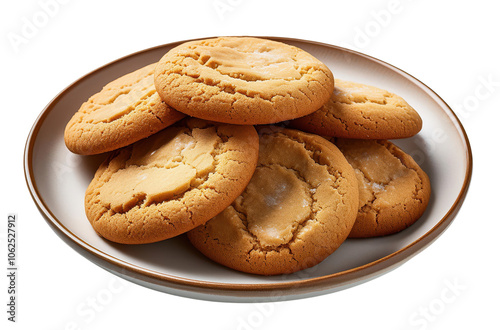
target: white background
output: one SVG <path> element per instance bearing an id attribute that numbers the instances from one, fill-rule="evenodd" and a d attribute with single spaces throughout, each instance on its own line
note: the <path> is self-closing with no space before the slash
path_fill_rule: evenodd
<path id="1" fill-rule="evenodd" d="M 490 329 L 497 328 L 500 290 L 498 265 L 500 222 L 496 211 L 498 195 L 498 133 L 500 90 L 500 54 L 498 8 L 492 7 L 493 1 L 370 0 L 358 1 L 273 1 L 237 0 L 167 1 L 26 0 L 22 1 L 3 1 L 0 9 L 1 39 L 1 102 L 2 183 L 1 187 L 0 265 L 6 269 L 6 221 L 8 213 L 18 213 L 19 233 L 18 323 L 7 322 L 7 278 L 2 274 L 0 284 L 0 328 L 5 329 L 135 329 L 180 328 L 229 329 L 317 328 L 326 329 Z M 218 35 L 246 35 L 279 36 L 308 39 L 348 47 L 389 62 L 421 80 L 441 96 L 458 114 L 470 138 L 474 156 L 474 175 L 466 201 L 452 225 L 435 243 L 399 268 L 377 279 L 344 291 L 303 300 L 269 304 L 217 303 L 183 298 L 158 292 L 119 279 L 85 259 L 60 240 L 39 214 L 26 187 L 23 170 L 23 153 L 27 135 L 37 116 L 56 94 L 84 74 L 111 61 L 133 52 L 169 42 Z M 38 23 L 38 29 L 27 34 L 25 24 Z M 477 89 L 489 92 L 478 95 Z"/>

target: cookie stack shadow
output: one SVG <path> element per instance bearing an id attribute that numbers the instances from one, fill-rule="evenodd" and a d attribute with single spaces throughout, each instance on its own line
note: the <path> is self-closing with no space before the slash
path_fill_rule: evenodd
<path id="1" fill-rule="evenodd" d="M 290 45 L 265 39 L 248 37 L 223 37 L 187 42 L 171 49 L 159 61 L 112 81 L 85 102 L 67 124 L 64 135 L 66 146 L 74 153 L 88 155 L 112 152 L 99 167 L 85 194 L 85 213 L 94 230 L 105 239 L 122 244 L 148 244 L 186 233 L 190 242 L 207 257 L 230 268 L 253 274 L 272 275 L 291 273 L 316 265 L 330 255 L 348 238 L 367 238 L 394 234 L 407 228 L 421 217 L 429 202 L 431 189 L 428 177 L 412 158 L 388 139 L 411 138 L 422 129 L 422 117 L 401 97 L 380 88 L 335 78 L 326 65 L 305 51 Z"/>

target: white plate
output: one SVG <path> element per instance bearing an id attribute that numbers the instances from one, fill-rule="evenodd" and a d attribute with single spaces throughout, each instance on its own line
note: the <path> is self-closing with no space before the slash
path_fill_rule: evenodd
<path id="1" fill-rule="evenodd" d="M 449 226 L 464 200 L 470 182 L 472 170 L 472 154 L 467 136 L 457 117 L 443 100 L 425 85 L 410 75 L 386 63 L 363 54 L 334 46 L 296 39 L 270 38 L 297 46 L 309 52 L 328 65 L 336 77 L 383 88 L 402 96 L 420 113 L 424 123 L 422 131 L 413 138 L 393 141 L 413 157 L 429 175 L 433 189 L 430 203 L 423 217 L 408 229 L 392 236 L 368 239 L 349 239 L 329 257 L 317 266 L 289 275 L 267 277 L 242 273 L 221 266 L 209 260 L 196 251 L 183 236 L 152 244 L 139 246 L 128 246 L 112 243 L 98 236 L 93 230 L 86 218 L 83 203 L 85 190 L 98 166 L 107 155 L 89 156 L 74 155 L 66 149 L 63 139 L 65 125 L 83 102 L 113 79 L 158 60 L 170 49 L 181 42 L 148 49 L 125 57 L 102 67 L 76 81 L 54 98 L 37 119 L 28 137 L 25 153 L 25 173 L 28 186 L 36 204 L 49 225 L 67 244 L 96 264 L 121 277 L 150 288 L 173 294 L 207 300 L 239 302 L 270 301 L 303 298 L 337 291 L 365 282 L 396 268 L 429 245 Z"/>

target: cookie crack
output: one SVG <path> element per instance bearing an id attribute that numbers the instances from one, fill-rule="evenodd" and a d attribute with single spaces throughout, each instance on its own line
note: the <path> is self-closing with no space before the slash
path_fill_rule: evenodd
<path id="1" fill-rule="evenodd" d="M 318 221 L 317 216 L 318 210 L 324 210 L 332 206 L 323 207 L 319 208 L 317 198 L 315 198 L 317 186 L 313 186 L 298 170 L 290 168 L 278 163 L 272 163 L 270 164 L 260 164 L 259 167 L 265 167 L 270 168 L 271 165 L 279 166 L 290 171 L 294 174 L 296 178 L 303 182 L 307 185 L 311 202 L 309 214 L 300 221 L 293 224 L 292 227 L 292 237 L 288 242 L 275 246 L 266 247 L 261 244 L 257 236 L 250 231 L 248 226 L 247 215 L 243 209 L 234 204 L 233 203 L 233 208 L 236 212 L 241 220 L 246 232 L 249 234 L 252 239 L 252 248 L 246 252 L 249 254 L 253 251 L 264 252 L 288 250 L 291 252 L 290 246 L 301 239 L 299 237 L 303 229 L 311 223 L 317 223 Z M 330 169 L 328 165 L 324 164 L 320 161 L 315 149 L 304 142 L 282 133 L 277 133 L 289 138 L 298 143 L 302 144 L 304 148 L 310 152 L 310 157 L 318 164 L 322 166 L 326 166 L 329 174 L 336 179 L 330 182 L 333 188 L 338 188 L 339 182 L 338 184 L 339 177 L 343 178 L 339 173 Z M 343 196 L 340 191 L 339 195 Z"/>
<path id="2" fill-rule="evenodd" d="M 240 80 L 248 82 L 255 81 L 278 80 L 292 81 L 301 79 L 307 74 L 309 70 L 304 70 L 304 67 L 299 65 L 298 69 L 296 64 L 294 67 L 301 76 L 298 78 L 281 78 L 259 79 L 245 79 L 245 75 L 241 74 L 235 75 L 228 74 L 218 70 L 219 64 L 215 62 L 210 62 L 211 56 L 207 54 L 202 55 L 200 50 L 195 49 L 199 47 L 192 48 L 195 52 L 192 54 L 182 54 L 185 56 L 193 59 L 202 65 L 210 68 L 218 72 L 219 74 L 230 77 L 234 79 Z M 214 47 L 229 49 L 236 52 L 243 54 L 255 54 L 255 52 L 245 51 L 236 48 L 225 46 L 216 45 L 205 45 L 203 46 L 215 48 Z M 294 63 L 299 64 L 296 57 L 296 53 L 286 59 L 291 59 Z M 273 62 L 264 66 L 267 67 L 274 65 L 278 63 L 283 63 L 288 61 L 283 61 L 279 62 Z M 257 52 L 260 53 L 269 53 L 269 51 Z M 255 65 L 250 65 L 251 68 L 255 68 Z"/>
<path id="3" fill-rule="evenodd" d="M 300 233 L 301 229 L 305 227 L 305 223 L 311 221 L 316 221 L 316 211 L 313 211 L 316 202 L 313 192 L 315 188 L 296 170 L 288 168 L 281 164 L 271 164 L 273 165 L 277 165 L 292 172 L 296 178 L 306 183 L 308 187 L 309 197 L 312 201 L 309 214 L 302 219 L 292 225 L 292 237 L 288 242 L 275 246 L 263 246 L 257 236 L 250 231 L 246 213 L 244 209 L 237 206 L 237 204 L 233 203 L 232 207 L 242 222 L 245 230 L 252 239 L 252 243 L 253 247 L 247 251 L 248 254 L 254 251 L 262 252 L 265 253 L 273 251 L 289 250 L 291 254 L 290 246 L 297 241 L 297 237 Z M 265 167 L 270 168 L 270 166 L 263 165 L 259 165 L 259 167 Z"/>
<path id="4" fill-rule="evenodd" d="M 147 105 L 152 96 L 157 92 L 153 90 L 148 93 L 142 96 L 138 99 L 133 102 L 127 104 L 127 109 L 117 116 L 111 120 L 108 119 L 95 121 L 93 119 L 85 121 L 86 124 L 100 124 L 98 123 L 108 124 L 114 121 L 121 119 L 130 114 L 135 110 L 140 108 L 144 108 L 148 109 Z M 99 108 L 88 113 L 89 115 L 94 111 L 97 111 L 103 108 Z M 82 117 L 81 124 L 84 118 L 86 117 Z M 107 103 L 103 105 L 108 105 Z M 147 110 L 150 112 L 152 110 Z"/>
<path id="5" fill-rule="evenodd" d="M 214 189 L 206 185 L 209 176 L 216 172 L 219 164 L 218 157 L 224 152 L 222 146 L 229 137 L 217 131 L 217 135 L 219 136 L 219 140 L 211 153 L 214 161 L 213 169 L 204 175 L 196 178 L 192 180 L 192 183 L 189 188 L 181 193 L 175 194 L 166 200 L 154 201 L 145 206 L 145 202 L 147 195 L 142 196 L 141 193 L 135 194 L 133 196 L 136 201 L 131 205 L 121 210 L 112 210 L 110 203 L 101 205 L 109 211 L 115 214 L 125 214 L 132 209 L 136 207 L 141 208 L 147 207 L 173 201 L 178 201 L 182 202 L 182 200 L 186 194 L 195 189 L 200 189 L 201 192 L 206 189 Z M 184 157 L 179 161 L 172 161 L 167 165 L 172 165 L 182 163 L 191 166 L 191 165 L 185 163 L 185 159 Z M 101 184 L 101 187 L 111 180 L 112 176 L 127 167 L 127 166 L 121 168 Z M 144 169 L 155 167 L 168 169 L 173 167 L 158 166 L 156 165 L 149 165 Z M 130 160 L 132 156 L 131 152 L 129 156 L 124 162 L 125 165 Z M 100 192 L 97 192 L 96 197 L 100 195 Z M 186 133 L 192 133 L 189 129 Z M 226 180 L 227 178 L 222 175 Z M 196 183 L 197 180 L 200 183 Z M 192 212 L 191 217 L 192 219 Z"/>
<path id="6" fill-rule="evenodd" d="M 315 162 L 320 165 L 324 167 L 327 171 L 335 180 L 331 181 L 334 188 L 339 188 L 339 180 L 346 179 L 343 177 L 341 172 L 337 170 L 333 170 L 330 166 L 321 161 L 320 156 L 321 153 L 322 152 L 311 146 L 305 141 L 301 139 L 291 136 L 285 134 L 279 131 L 277 134 L 285 137 L 291 139 L 291 140 L 301 144 L 309 153 L 309 157 Z"/>
<path id="7" fill-rule="evenodd" d="M 397 155 L 397 150 L 394 145 L 388 145 L 383 142 L 383 140 L 375 140 L 375 142 L 386 148 L 390 152 L 392 156 L 398 159 L 399 163 L 407 169 L 415 173 L 419 181 L 415 183 L 413 192 L 412 193 L 412 199 L 418 201 L 419 203 L 423 203 L 423 198 L 419 197 L 419 193 L 423 186 L 423 179 L 415 169 L 408 166 L 404 163 L 402 158 Z M 360 212 L 367 213 L 371 210 L 375 213 L 375 222 L 377 227 L 380 225 L 379 221 L 379 217 L 381 208 L 375 207 L 374 203 L 377 198 L 377 194 L 384 190 L 377 191 L 379 192 L 372 191 L 372 199 L 368 201 L 360 208 Z M 392 178 L 387 182 L 372 182 L 368 179 L 363 171 L 359 170 L 359 171 L 363 176 L 363 180 L 371 185 L 375 184 L 383 186 L 384 188 L 392 183 L 396 179 Z M 400 202 L 390 206 L 394 209 L 402 205 L 406 211 L 407 203 L 405 202 Z"/>
<path id="8" fill-rule="evenodd" d="M 420 175 L 420 173 L 415 169 L 406 165 L 402 158 L 398 156 L 397 151 L 397 150 L 394 145 L 391 145 L 390 148 L 387 148 L 392 155 L 396 158 L 398 159 L 402 166 L 403 166 L 407 169 L 415 173 L 419 181 L 415 183 L 415 191 L 414 189 L 412 199 L 417 200 L 422 203 L 423 202 L 423 198 L 418 197 L 419 193 L 421 190 L 424 184 L 423 179 Z M 378 140 L 376 142 L 384 146 L 383 142 Z"/>
<path id="9" fill-rule="evenodd" d="M 117 92 L 117 94 L 113 95 L 113 97 L 105 103 L 99 102 L 95 102 L 95 101 L 92 97 L 87 101 L 89 104 L 96 105 L 100 105 L 102 106 L 107 105 L 114 102 L 119 96 L 128 94 L 133 90 L 132 86 L 136 85 L 141 84 L 142 81 L 146 81 L 149 77 L 153 76 L 153 73 L 148 74 L 148 75 L 141 77 L 137 80 L 129 84 L 124 84 L 117 88 L 116 87 L 106 88 L 106 87 L 102 89 L 99 93 L 106 92 Z M 143 86 L 142 90 L 146 89 L 151 85 L 142 83 Z M 131 88 L 129 89 L 126 88 Z M 126 90 L 123 89 L 128 89 Z"/>
<path id="10" fill-rule="evenodd" d="M 345 101 L 337 100 L 332 99 L 332 103 L 344 105 L 358 104 L 370 104 L 387 105 L 389 100 L 391 99 L 396 95 L 388 93 L 384 93 L 386 94 L 382 94 L 383 98 L 381 101 L 373 99 L 370 99 L 365 95 L 362 96 L 363 100 L 358 100 L 352 99 L 352 95 L 348 94 L 350 95 L 347 97 L 349 101 Z M 405 108 L 407 108 L 399 104 L 393 104 L 396 107 Z"/>
<path id="11" fill-rule="evenodd" d="M 190 77 L 194 82 L 211 87 L 215 87 L 219 89 L 219 92 L 224 92 L 231 95 L 240 94 L 253 99 L 257 95 L 262 99 L 268 101 L 272 101 L 272 98 L 278 96 L 286 97 L 288 96 L 294 98 L 290 93 L 285 92 L 284 94 L 277 91 L 272 97 L 266 97 L 253 91 L 244 90 L 240 89 L 236 90 L 236 87 L 229 84 L 225 84 L 219 79 L 214 79 L 211 77 L 203 77 L 200 75 L 189 71 L 189 64 L 183 63 L 178 63 L 166 62 L 182 68 L 180 71 L 169 73 L 172 75 L 177 75 L 180 79 L 184 76 Z M 285 82 L 303 80 L 307 76 L 313 76 L 309 73 L 306 73 L 299 78 L 289 79 L 282 78 L 259 80 L 250 80 L 252 81 L 242 80 L 249 82 L 254 82 L 275 80 L 279 80 Z M 314 70 L 321 72 L 325 78 L 328 77 L 326 70 L 319 68 L 314 68 Z M 300 91 L 310 102 L 312 99 L 301 91 Z M 321 79 L 315 78 L 311 80 L 321 83 Z M 226 75 L 227 76 L 233 79 L 241 79 Z"/>
<path id="12" fill-rule="evenodd" d="M 345 131 L 348 132 L 349 130 L 349 126 L 347 122 L 342 118 L 339 116 L 335 116 L 337 115 L 333 112 L 326 110 L 328 109 L 322 108 L 325 110 L 320 112 L 322 112 L 328 117 L 333 117 L 335 121 L 336 120 L 343 126 Z M 329 124 L 324 122 L 325 121 L 321 121 L 321 126 L 327 128 L 327 126 L 331 126 Z M 309 121 L 309 125 L 313 125 L 314 121 L 314 120 L 313 116 L 311 116 Z"/>

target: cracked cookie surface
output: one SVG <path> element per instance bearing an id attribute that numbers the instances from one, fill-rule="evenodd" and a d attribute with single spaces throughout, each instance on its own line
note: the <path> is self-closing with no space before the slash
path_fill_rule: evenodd
<path id="1" fill-rule="evenodd" d="M 427 206 L 430 198 L 431 190 L 430 182 L 426 174 L 411 157 L 391 142 L 384 140 L 371 140 L 331 139 L 343 153 L 355 171 L 359 186 L 359 210 L 357 218 L 349 237 L 371 237 L 382 236 L 396 233 L 408 227 L 420 218 Z"/>
<path id="2" fill-rule="evenodd" d="M 182 121 L 148 138 L 115 152 L 98 169 L 86 192 L 85 199 L 85 208 L 87 217 L 95 230 L 101 235 L 111 241 L 127 244 L 136 244 L 156 242 L 178 235 L 206 222 L 232 203 L 248 183 L 256 167 L 258 155 L 258 134 L 253 126 L 240 126 L 207 122 L 203 120 L 191 118 Z"/>
<path id="3" fill-rule="evenodd" d="M 250 273 L 268 275 L 290 273 L 316 265 L 336 250 L 347 237 L 355 221 L 358 203 L 358 189 L 354 172 L 340 151 L 330 142 L 318 136 L 294 130 L 263 126 L 259 128 L 260 143 L 258 164 L 254 174 L 244 192 L 228 207 L 221 213 L 203 225 L 188 232 L 188 237 L 195 247 L 212 260 L 234 269 Z"/>
<path id="4" fill-rule="evenodd" d="M 185 115 L 173 109 L 161 100 L 154 87 L 153 75 L 156 62 L 119 78 L 109 83 L 99 92 L 90 97 L 71 118 L 66 127 L 64 135 L 65 143 L 69 150 L 77 154 L 90 155 L 111 151 L 128 145 L 153 134 L 183 118 Z"/>
<path id="5" fill-rule="evenodd" d="M 308 53 L 296 47 L 279 42 L 254 37 L 222 37 L 188 42 L 172 49 L 162 57 L 155 70 L 155 84 L 160 97 L 167 103 L 179 111 L 198 118 L 236 124 L 269 124 L 304 116 L 320 108 L 328 99 L 333 92 L 334 80 L 331 72 L 326 65 Z"/>
<path id="6" fill-rule="evenodd" d="M 335 79 L 335 89 L 330 99 L 317 111 L 309 115 L 294 120 L 289 124 L 293 127 L 320 135 L 344 138 L 367 139 L 393 139 L 410 137 L 418 133 L 422 127 L 422 120 L 418 113 L 401 97 L 382 89 L 371 86 L 338 79 Z"/>

